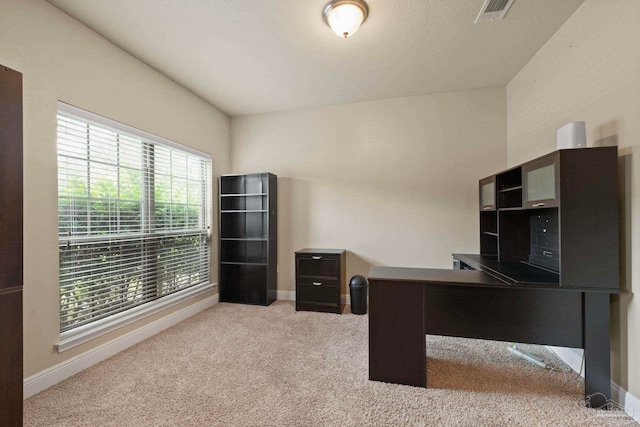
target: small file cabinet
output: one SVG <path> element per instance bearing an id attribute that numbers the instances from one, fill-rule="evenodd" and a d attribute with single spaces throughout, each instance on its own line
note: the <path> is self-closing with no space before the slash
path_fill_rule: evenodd
<path id="1" fill-rule="evenodd" d="M 341 292 L 345 287 L 346 279 L 346 249 L 303 249 L 295 253 L 296 283 L 296 311 L 314 311 L 338 313 L 342 313 Z"/>

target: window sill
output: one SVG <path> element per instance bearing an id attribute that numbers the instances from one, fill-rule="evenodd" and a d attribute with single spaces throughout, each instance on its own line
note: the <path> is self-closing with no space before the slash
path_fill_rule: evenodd
<path id="1" fill-rule="evenodd" d="M 59 354 L 117 329 L 135 322 L 170 307 L 194 297 L 205 293 L 215 288 L 215 284 L 211 283 L 207 283 L 183 290 L 170 295 L 155 301 L 150 302 L 123 312 L 95 322 L 60 334 L 60 343 L 54 344 Z"/>

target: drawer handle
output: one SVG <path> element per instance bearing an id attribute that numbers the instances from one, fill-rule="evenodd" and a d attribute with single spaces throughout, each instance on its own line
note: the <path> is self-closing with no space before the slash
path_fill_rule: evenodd
<path id="1" fill-rule="evenodd" d="M 531 205 L 534 207 L 538 207 L 545 206 L 545 203 L 541 202 L 542 203 L 538 203 Z"/>
<path id="2" fill-rule="evenodd" d="M 317 286 L 321 286 L 322 284 L 322 282 L 312 282 L 313 285 Z"/>
<path id="3" fill-rule="evenodd" d="M 491 210 L 492 208 L 491 206 L 487 206 L 482 208 L 484 209 L 483 210 L 487 211 L 485 210 Z"/>
<path id="4" fill-rule="evenodd" d="M 312 259 L 317 260 L 319 260 L 323 258 L 320 256 L 312 256 Z"/>

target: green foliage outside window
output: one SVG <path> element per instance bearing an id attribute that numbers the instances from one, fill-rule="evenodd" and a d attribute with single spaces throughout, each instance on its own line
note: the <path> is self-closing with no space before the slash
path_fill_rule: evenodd
<path id="1" fill-rule="evenodd" d="M 70 155 L 59 155 L 60 319 L 62 332 L 110 315 L 122 308 L 130 308 L 190 286 L 208 281 L 208 250 L 206 230 L 205 179 L 207 168 L 203 161 L 177 153 L 178 163 L 174 160 L 173 153 L 156 148 L 147 148 L 138 140 L 139 151 L 148 157 L 127 162 L 118 160 L 119 152 L 103 154 L 100 162 L 91 160 L 91 156 L 78 149 Z M 129 144 L 128 150 L 135 153 L 136 144 Z"/>

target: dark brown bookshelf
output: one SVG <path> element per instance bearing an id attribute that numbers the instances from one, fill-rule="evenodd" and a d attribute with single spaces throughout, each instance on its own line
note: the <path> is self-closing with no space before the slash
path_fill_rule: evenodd
<path id="1" fill-rule="evenodd" d="M 220 261 L 220 301 L 260 305 L 269 305 L 277 299 L 277 176 L 270 173 L 259 173 L 243 175 L 223 175 L 220 179 L 219 257 Z"/>
<path id="2" fill-rule="evenodd" d="M 21 426 L 23 419 L 23 137 L 22 74 L 0 65 L 0 144 L 2 151 L 0 158 L 0 204 L 4 208 L 0 210 L 0 305 L 0 382 L 0 426 Z"/>

